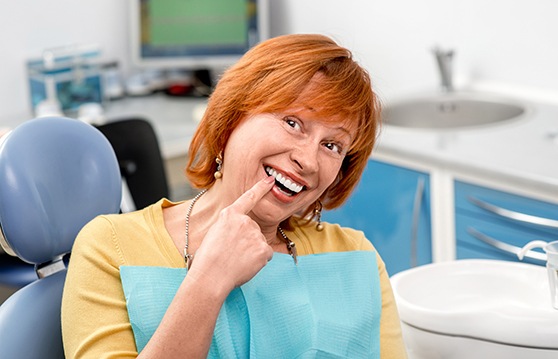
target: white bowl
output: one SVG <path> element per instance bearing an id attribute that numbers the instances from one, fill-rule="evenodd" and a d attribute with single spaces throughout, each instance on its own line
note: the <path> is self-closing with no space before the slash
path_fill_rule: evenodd
<path id="1" fill-rule="evenodd" d="M 557 351 L 555 355 L 558 359 L 558 311 L 552 308 L 546 267 L 520 263 L 491 260 L 471 259 L 425 265 L 398 273 L 391 278 L 393 288 L 401 319 L 405 326 L 438 335 L 464 338 L 502 345 L 539 349 L 545 351 Z M 414 342 L 416 338 L 407 338 L 407 344 Z M 469 353 L 473 348 L 468 346 Z"/>

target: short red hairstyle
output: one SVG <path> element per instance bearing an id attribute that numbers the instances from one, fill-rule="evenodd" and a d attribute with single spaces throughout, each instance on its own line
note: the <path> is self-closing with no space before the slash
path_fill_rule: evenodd
<path id="1" fill-rule="evenodd" d="M 380 106 L 378 98 L 373 91 L 368 73 L 353 60 L 351 52 L 324 35 L 294 34 L 272 38 L 255 46 L 223 74 L 208 102 L 208 106 L 190 145 L 186 175 L 195 188 L 207 188 L 213 186 L 216 167 L 215 158 L 224 149 L 231 134 L 242 120 L 253 114 L 281 112 L 295 102 L 317 73 L 321 75 L 304 101 L 313 108 L 324 118 L 344 118 L 344 124 L 355 130 L 356 137 L 344 160 L 336 179 L 320 198 L 324 208 L 329 209 L 338 207 L 345 201 L 359 181 L 375 143 L 380 121 Z M 314 208 L 309 206 L 302 215 L 310 214 Z"/>

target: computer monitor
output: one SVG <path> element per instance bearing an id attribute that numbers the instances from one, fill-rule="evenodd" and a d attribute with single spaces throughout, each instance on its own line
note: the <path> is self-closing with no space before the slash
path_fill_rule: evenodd
<path id="1" fill-rule="evenodd" d="M 220 70 L 236 62 L 246 51 L 259 42 L 269 37 L 269 0 L 130 0 L 131 47 L 132 65 L 141 68 L 200 70 Z"/>

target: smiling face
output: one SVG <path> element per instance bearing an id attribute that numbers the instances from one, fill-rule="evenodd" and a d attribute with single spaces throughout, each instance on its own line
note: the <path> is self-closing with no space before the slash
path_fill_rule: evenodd
<path id="1" fill-rule="evenodd" d="M 276 225 L 283 220 L 303 210 L 316 201 L 337 177 L 347 150 L 351 147 L 353 134 L 343 123 L 341 119 L 323 119 L 309 106 L 295 103 L 292 107 L 278 113 L 257 114 L 246 118 L 233 132 L 224 150 L 223 185 L 228 193 L 233 193 L 236 198 L 250 188 L 258 181 L 270 175 L 276 178 L 275 185 L 253 211 L 253 215 L 260 224 L 268 223 Z"/>
<path id="2" fill-rule="evenodd" d="M 231 203 L 253 183 L 253 179 L 266 175 L 265 171 L 254 173 L 252 164 L 266 162 L 272 175 L 280 174 L 278 188 L 270 194 L 285 207 L 298 207 L 303 200 L 309 205 L 298 214 L 305 216 L 312 216 L 316 201 L 307 200 L 311 194 L 317 193 L 304 176 L 296 178 L 298 172 L 305 174 L 312 171 L 304 163 L 305 159 L 291 159 L 292 154 L 285 155 L 292 161 L 286 166 L 282 160 L 276 162 L 263 158 L 275 156 L 272 152 L 279 148 L 277 142 L 295 152 L 299 146 L 297 141 L 283 138 L 283 134 L 260 125 L 254 118 L 264 116 L 289 124 L 294 134 L 299 130 L 301 135 L 317 141 L 313 124 L 321 124 L 333 131 L 343 127 L 353 136 L 344 156 L 334 167 L 317 154 L 315 147 L 305 150 L 320 166 L 336 168 L 331 174 L 333 183 L 320 198 L 324 209 L 333 209 L 341 206 L 356 186 L 366 165 L 375 142 L 380 121 L 380 104 L 373 91 L 369 74 L 353 58 L 351 52 L 325 36 L 309 34 L 292 34 L 272 38 L 257 45 L 224 73 L 211 96 L 205 113 L 190 143 L 189 156 L 186 173 L 192 186 L 199 189 L 217 188 L 225 187 L 225 191 L 218 191 L 223 204 Z M 214 173 L 217 167 L 215 158 L 224 153 L 224 180 L 215 180 Z M 329 134 L 321 139 L 328 149 L 335 149 L 337 135 Z M 241 137 L 243 146 L 233 150 L 237 136 Z M 248 123 L 250 131 L 242 136 Z M 261 158 L 254 158 L 257 150 Z M 264 154 L 260 146 L 270 153 Z M 295 121 L 285 121 L 289 116 Z"/>

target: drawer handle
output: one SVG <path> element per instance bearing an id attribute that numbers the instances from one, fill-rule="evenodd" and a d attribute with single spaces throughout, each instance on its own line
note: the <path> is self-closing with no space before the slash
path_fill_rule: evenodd
<path id="1" fill-rule="evenodd" d="M 517 258 L 517 254 L 521 251 L 522 248 L 515 246 L 493 238 L 471 227 L 467 227 L 467 231 L 470 235 L 479 240 L 506 253 L 510 254 Z M 530 250 L 525 253 L 524 257 L 537 260 L 544 261 L 546 262 L 547 259 L 546 254 Z"/>
<path id="2" fill-rule="evenodd" d="M 535 216 L 513 211 L 503 208 L 494 205 L 486 202 L 474 197 L 469 196 L 468 199 L 470 202 L 481 208 L 499 216 L 509 219 L 526 223 L 544 226 L 552 228 L 558 229 L 558 220 Z"/>
<path id="3" fill-rule="evenodd" d="M 413 209 L 412 218 L 411 241 L 411 252 L 410 265 L 412 269 L 418 265 L 418 232 L 419 228 L 423 194 L 424 195 L 425 181 L 423 177 L 419 177 L 414 197 Z"/>

